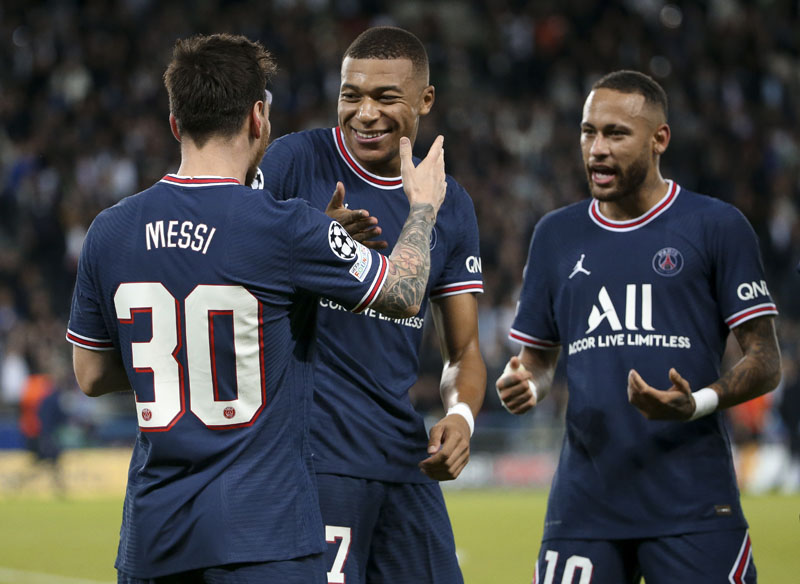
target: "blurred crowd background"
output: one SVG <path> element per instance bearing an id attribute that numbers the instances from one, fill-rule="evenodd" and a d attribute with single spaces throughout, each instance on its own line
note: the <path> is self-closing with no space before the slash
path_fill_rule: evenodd
<path id="1" fill-rule="evenodd" d="M 99 211 L 178 169 L 179 149 L 168 128 L 168 99 L 161 80 L 175 39 L 197 33 L 236 32 L 261 41 L 276 55 L 281 70 L 273 81 L 272 136 L 335 123 L 341 53 L 365 27 L 386 24 L 401 26 L 417 34 L 428 49 L 437 101 L 432 113 L 422 121 L 416 151 L 423 154 L 437 133 L 445 134 L 447 169 L 473 197 L 479 222 L 486 293 L 479 299 L 481 346 L 489 372 L 489 388 L 474 440 L 475 452 L 552 451 L 558 447 L 566 398 L 562 374 L 552 395 L 534 414 L 515 419 L 501 409 L 492 384 L 517 346 L 507 340 L 532 229 L 543 213 L 588 196 L 578 143 L 582 103 L 592 82 L 609 71 L 627 67 L 649 73 L 665 87 L 670 100 L 671 146 L 662 160 L 662 173 L 687 188 L 721 198 L 743 210 L 759 236 L 770 290 L 781 312 L 778 322 L 785 376 L 777 392 L 727 413 L 742 468 L 756 467 L 748 486 L 753 489 L 800 489 L 800 300 L 800 216 L 800 3 L 796 0 L 615 1 L 565 0 L 365 0 L 159 1 L 153 0 L 4 0 L 0 6 L 0 395 L 0 448 L 32 447 L 41 458 L 55 457 L 62 448 L 131 443 L 137 427 L 130 394 L 91 400 L 79 392 L 71 372 L 71 347 L 64 338 L 77 260 L 87 227 Z M 434 333 L 427 328 L 420 380 L 412 394 L 420 410 L 439 416 L 438 379 L 441 364 Z"/>

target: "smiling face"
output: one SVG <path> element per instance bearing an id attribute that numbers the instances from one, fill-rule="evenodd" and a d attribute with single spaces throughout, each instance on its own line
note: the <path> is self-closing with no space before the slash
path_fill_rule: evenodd
<path id="1" fill-rule="evenodd" d="M 650 190 L 661 181 L 659 169 L 659 157 L 665 150 L 669 140 L 669 129 L 660 110 L 645 100 L 644 96 L 638 93 L 623 93 L 615 90 L 600 88 L 591 92 L 585 102 L 581 127 L 581 149 L 591 195 L 598 201 L 623 204 L 627 201 L 649 198 Z"/>
<path id="2" fill-rule="evenodd" d="M 429 85 L 421 72 L 415 71 L 410 59 L 354 59 L 347 56 L 342 63 L 340 92 L 338 104 L 338 120 L 348 151 L 369 171 L 379 176 L 395 177 L 400 175 L 399 139 L 404 135 L 413 143 L 416 137 L 419 117 L 428 113 L 434 103 L 434 87 Z"/>

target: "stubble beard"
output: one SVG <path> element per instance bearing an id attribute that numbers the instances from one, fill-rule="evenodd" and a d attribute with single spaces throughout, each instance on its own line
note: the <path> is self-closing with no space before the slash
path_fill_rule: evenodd
<path id="1" fill-rule="evenodd" d="M 625 170 L 617 170 L 616 179 L 617 186 L 612 190 L 608 190 L 596 187 L 591 179 L 591 170 L 587 167 L 586 171 L 589 188 L 592 197 L 602 202 L 617 202 L 634 197 L 640 193 L 642 187 L 645 183 L 649 172 L 650 162 L 647 152 L 643 152 L 641 156 L 637 159 Z"/>

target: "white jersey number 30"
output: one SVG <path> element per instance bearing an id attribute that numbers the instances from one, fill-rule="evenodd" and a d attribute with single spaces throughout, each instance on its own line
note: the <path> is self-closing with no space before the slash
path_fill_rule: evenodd
<path id="1" fill-rule="evenodd" d="M 144 430 L 168 430 L 185 412 L 184 386 L 188 392 L 191 412 L 210 428 L 225 428 L 250 424 L 264 407 L 265 394 L 259 334 L 259 302 L 253 295 L 241 286 L 219 285 L 198 285 L 184 300 L 186 354 L 188 365 L 185 381 L 183 367 L 176 357 L 181 345 L 180 325 L 181 305 L 161 283 L 155 282 L 121 283 L 114 298 L 117 317 L 121 323 L 132 323 L 137 313 L 151 313 L 152 337 L 148 342 L 131 342 L 132 364 L 136 372 L 150 372 L 153 377 L 153 401 L 140 401 L 137 394 L 136 404 L 139 426 Z M 220 315 L 231 316 L 233 323 L 237 396 L 234 400 L 217 400 L 216 355 L 214 348 L 214 317 Z"/>

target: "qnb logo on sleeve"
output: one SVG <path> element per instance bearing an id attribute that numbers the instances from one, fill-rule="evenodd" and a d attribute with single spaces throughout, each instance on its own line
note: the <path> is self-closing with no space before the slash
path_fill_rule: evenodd
<path id="1" fill-rule="evenodd" d="M 767 297 L 770 295 L 765 281 L 761 280 L 760 282 L 745 282 L 740 284 L 737 288 L 737 294 L 739 298 L 744 301 L 752 300 L 762 296 Z"/>
<path id="2" fill-rule="evenodd" d="M 480 257 L 470 256 L 466 258 L 465 264 L 467 271 L 472 274 L 478 273 L 482 273 L 481 261 Z"/>

